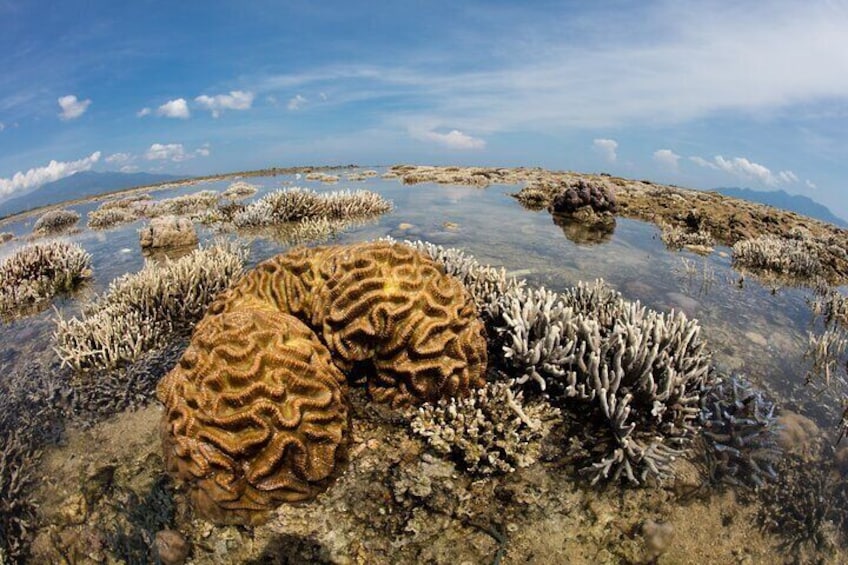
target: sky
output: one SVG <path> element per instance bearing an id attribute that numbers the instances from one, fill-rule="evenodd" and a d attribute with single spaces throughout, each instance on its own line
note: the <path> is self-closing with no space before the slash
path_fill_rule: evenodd
<path id="1" fill-rule="evenodd" d="M 82 1 L 0 0 L 0 200 L 81 170 L 209 174 L 278 166 L 340 164 L 381 165 L 399 163 L 542 167 L 583 172 L 600 172 L 696 188 L 739 186 L 807 195 L 848 219 L 845 179 L 848 167 L 848 1 L 559 1 L 362 1 L 254 0 L 238 2 Z"/>

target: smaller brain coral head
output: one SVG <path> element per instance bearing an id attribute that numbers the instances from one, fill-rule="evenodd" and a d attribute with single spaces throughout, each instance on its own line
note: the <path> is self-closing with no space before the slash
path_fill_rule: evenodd
<path id="1" fill-rule="evenodd" d="M 218 523 L 260 523 L 279 503 L 309 500 L 327 485 L 342 455 L 350 431 L 344 377 L 331 361 L 329 353 L 312 331 L 291 315 L 267 310 L 244 310 L 205 317 L 198 325 L 190 343 L 176 367 L 158 384 L 157 395 L 166 407 L 161 429 L 167 469 L 189 485 L 196 510 L 201 516 Z"/>
<path id="2" fill-rule="evenodd" d="M 470 390 L 483 386 L 487 359 L 485 332 L 472 299 L 458 280 L 446 274 L 433 260 L 409 246 L 384 242 L 376 242 L 338 248 L 323 255 L 321 271 L 324 284 L 317 289 L 312 322 L 322 334 L 338 365 L 347 370 L 365 362 L 373 365 L 374 374 L 369 376 L 368 389 L 375 400 L 397 406 L 455 396 L 467 396 Z"/>

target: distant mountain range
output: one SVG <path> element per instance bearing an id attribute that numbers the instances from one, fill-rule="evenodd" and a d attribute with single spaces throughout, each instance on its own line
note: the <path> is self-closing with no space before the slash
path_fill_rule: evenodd
<path id="1" fill-rule="evenodd" d="M 43 185 L 32 191 L 22 195 L 13 197 L 0 203 L 0 218 L 13 214 L 40 207 L 65 201 L 88 197 L 108 192 L 163 182 L 179 178 L 172 175 L 147 173 L 143 172 L 132 173 L 83 171 Z"/>
<path id="2" fill-rule="evenodd" d="M 842 228 L 848 228 L 848 222 L 834 214 L 830 209 L 806 196 L 798 195 L 792 195 L 782 190 L 770 191 L 760 191 L 746 188 L 734 187 L 722 187 L 713 190 L 724 195 L 768 205 L 778 208 L 795 212 L 813 218 L 827 222 Z"/>

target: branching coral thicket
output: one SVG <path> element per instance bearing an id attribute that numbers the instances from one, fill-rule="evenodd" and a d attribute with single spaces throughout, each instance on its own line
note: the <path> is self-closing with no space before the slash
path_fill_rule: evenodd
<path id="1" fill-rule="evenodd" d="M 777 478 L 775 466 L 783 454 L 778 444 L 778 425 L 774 402 L 767 398 L 763 392 L 755 390 L 749 383 L 736 375 L 718 381 L 705 392 L 701 400 L 701 420 L 703 427 L 702 434 L 706 442 L 707 470 L 711 481 L 723 481 L 733 484 L 746 484 L 758 487 Z"/>
<path id="2" fill-rule="evenodd" d="M 801 279 L 809 279 L 821 273 L 823 269 L 817 253 L 811 249 L 807 240 L 792 238 L 782 238 L 771 236 L 761 236 L 756 238 L 740 241 L 733 245 L 733 261 L 738 265 L 753 269 Z"/>
<path id="3" fill-rule="evenodd" d="M 588 285 L 583 283 L 561 294 L 542 288 L 531 288 L 497 275 L 497 271 L 480 267 L 458 252 L 420 243 L 410 244 L 426 251 L 448 269 L 472 274 L 460 280 L 486 281 L 480 292 L 470 292 L 478 300 L 492 338 L 498 345 L 489 357 L 517 376 L 516 384 L 534 383 L 549 394 L 556 405 L 573 414 L 589 436 L 593 448 L 584 470 L 592 481 L 626 478 L 632 484 L 671 476 L 672 464 L 694 438 L 699 427 L 700 394 L 710 379 L 709 357 L 700 338 L 700 325 L 681 313 L 663 314 L 625 300 L 601 281 Z"/>
<path id="4" fill-rule="evenodd" d="M 88 226 L 93 229 L 103 229 L 130 222 L 143 218 L 154 218 L 167 215 L 173 215 L 200 216 L 216 206 L 221 195 L 215 191 L 208 190 L 157 201 L 146 195 L 139 195 L 111 201 L 104 202 L 100 207 L 88 214 Z"/>
<path id="5" fill-rule="evenodd" d="M 4 314 L 22 311 L 59 293 L 71 290 L 83 280 L 91 276 L 91 256 L 79 245 L 65 242 L 53 241 L 54 242 L 33 244 L 22 248 L 0 263 L 0 311 Z"/>
<path id="6" fill-rule="evenodd" d="M 392 204 L 375 193 L 363 190 L 353 191 L 338 191 L 327 194 L 320 194 L 305 188 L 293 187 L 272 192 L 255 201 L 233 216 L 233 223 L 238 227 L 259 227 L 276 225 L 310 219 L 324 218 L 330 220 L 343 220 L 361 218 L 382 214 L 391 210 Z"/>
<path id="7" fill-rule="evenodd" d="M 668 248 L 676 250 L 686 247 L 703 248 L 703 249 L 710 248 L 715 244 L 715 240 L 710 233 L 703 228 L 696 230 L 686 229 L 677 225 L 665 224 L 661 226 L 661 238 Z"/>
<path id="8" fill-rule="evenodd" d="M 43 236 L 59 234 L 68 230 L 74 227 L 80 219 L 80 215 L 76 211 L 64 209 L 58 209 L 47 212 L 41 216 L 39 218 L 34 225 L 33 230 L 33 234 L 37 236 Z"/>
<path id="9" fill-rule="evenodd" d="M 104 294 L 84 309 L 81 317 L 67 319 L 59 317 L 54 337 L 56 350 L 63 361 L 77 369 L 115 367 L 135 360 L 144 352 L 162 343 L 173 330 L 189 327 L 201 318 L 207 306 L 218 293 L 228 287 L 242 272 L 245 253 L 231 244 L 215 244 L 195 251 L 179 260 L 161 263 L 148 263 L 137 273 L 124 275 L 113 281 Z"/>
<path id="10" fill-rule="evenodd" d="M 549 434 L 553 425 L 558 419 L 559 411 L 544 400 L 538 400 L 528 403 L 524 401 L 522 392 L 513 390 L 509 383 L 492 383 L 472 393 L 470 397 L 443 399 L 435 404 L 427 403 L 419 408 L 411 423 L 413 431 L 427 440 L 428 445 L 438 453 L 457 457 L 469 473 L 484 475 L 512 472 L 517 468 L 527 467 L 538 460 L 541 447 L 541 440 Z"/>

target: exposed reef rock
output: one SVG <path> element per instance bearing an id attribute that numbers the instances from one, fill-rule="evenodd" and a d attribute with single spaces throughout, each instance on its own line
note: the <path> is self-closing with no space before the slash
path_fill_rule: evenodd
<path id="1" fill-rule="evenodd" d="M 189 219 L 171 215 L 153 218 L 149 225 L 139 230 L 139 241 L 142 249 L 159 248 L 184 247 L 193 246 L 198 243 L 198 236 L 193 224 Z"/>
<path id="2" fill-rule="evenodd" d="M 708 233 L 718 243 L 729 246 L 743 240 L 765 235 L 777 237 L 786 237 L 795 230 L 805 231 L 809 250 L 823 266 L 821 275 L 832 283 L 845 284 L 848 280 L 848 231 L 823 222 L 794 213 L 712 192 L 694 190 L 642 181 L 626 179 L 605 174 L 582 174 L 571 172 L 549 171 L 539 168 L 436 167 L 428 166 L 394 165 L 383 178 L 397 178 L 406 183 L 432 182 L 476 186 L 486 186 L 490 184 L 525 185 L 514 197 L 527 206 L 537 210 L 549 207 L 563 187 L 582 179 L 586 182 L 600 182 L 614 187 L 618 208 L 617 215 L 665 225 L 677 226 L 687 231 Z"/>
<path id="3" fill-rule="evenodd" d="M 44 236 L 61 234 L 70 230 L 77 224 L 80 218 L 80 214 L 72 210 L 62 209 L 58 209 L 45 212 L 36 222 L 33 228 L 33 235 L 37 237 Z"/>
<path id="4" fill-rule="evenodd" d="M 177 367 L 161 381 L 156 390 L 167 411 L 161 428 L 167 469 L 190 485 L 193 504 L 201 515 L 218 523 L 249 523 L 265 519 L 265 513 L 281 503 L 311 499 L 332 474 L 349 430 L 344 376 L 331 362 L 330 354 L 311 330 L 292 316 L 270 310 L 255 309 L 208 316 L 201 321 Z"/>
<path id="5" fill-rule="evenodd" d="M 58 293 L 70 291 L 91 276 L 91 257 L 80 245 L 57 241 L 46 243 L 31 244 L 20 249 L 0 263 L 0 315 L 5 316 L 21 315 L 44 306 L 48 300 Z"/>

